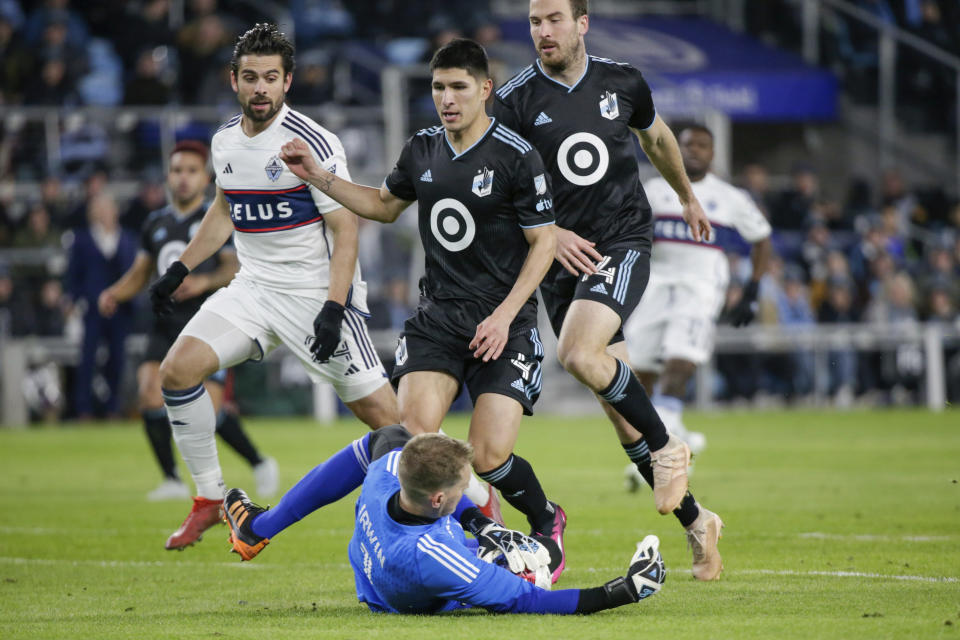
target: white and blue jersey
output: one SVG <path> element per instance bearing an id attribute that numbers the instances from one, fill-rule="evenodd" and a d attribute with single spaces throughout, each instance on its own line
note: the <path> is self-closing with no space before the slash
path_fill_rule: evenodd
<path id="1" fill-rule="evenodd" d="M 234 240 L 241 268 L 236 278 L 252 281 L 264 287 L 294 295 L 325 298 L 329 281 L 329 261 L 333 248 L 333 236 L 324 221 L 324 215 L 341 208 L 340 204 L 297 177 L 279 158 L 281 146 L 296 137 L 308 144 L 318 162 L 326 169 L 350 181 L 344 150 L 338 138 L 306 116 L 284 105 L 268 128 L 250 138 L 242 131 L 239 113 L 223 124 L 211 141 L 212 161 L 217 185 L 225 194 L 235 231 Z M 354 272 L 352 305 L 366 312 L 365 288 L 358 264 Z"/>
<path id="2" fill-rule="evenodd" d="M 349 557 L 355 576 L 358 599 L 375 612 L 408 613 L 430 613 L 474 606 L 498 612 L 557 613 L 574 613 L 578 604 L 579 590 L 549 591 L 539 588 L 496 565 L 483 562 L 476 557 L 476 543 L 470 548 L 461 525 L 449 515 L 431 524 L 419 525 L 398 524 L 388 513 L 388 502 L 400 489 L 397 471 L 400 453 L 398 448 L 370 464 L 356 508 L 355 530 L 349 545 Z"/>

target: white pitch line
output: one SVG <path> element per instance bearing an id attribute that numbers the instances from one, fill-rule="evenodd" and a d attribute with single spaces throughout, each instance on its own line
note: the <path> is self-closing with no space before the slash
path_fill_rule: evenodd
<path id="1" fill-rule="evenodd" d="M 733 570 L 728 569 L 724 571 L 724 575 L 774 575 L 804 577 L 812 576 L 844 578 L 861 578 L 938 583 L 960 583 L 960 578 L 945 576 L 926 576 L 885 574 L 865 572 L 841 571 L 806 571 L 784 570 L 748 569 Z M 622 571 L 622 567 L 606 568 L 570 569 L 566 570 L 573 573 L 580 571 L 592 573 L 607 573 Z M 691 569 L 677 569 L 667 568 L 668 573 L 680 573 L 691 574 Z"/>
<path id="2" fill-rule="evenodd" d="M 944 535 L 905 535 L 899 536 L 864 534 L 835 534 L 818 532 L 799 533 L 797 537 L 811 539 L 867 541 L 892 542 L 941 542 L 953 540 L 956 536 Z"/>
<path id="3" fill-rule="evenodd" d="M 134 568 L 175 567 L 205 567 L 218 566 L 251 570 L 274 569 L 289 570 L 289 565 L 259 562 L 255 563 L 243 562 L 224 562 L 210 563 L 188 562 L 146 561 L 92 560 L 79 560 L 40 558 L 0 557 L 0 564 L 17 565 L 33 565 L 54 566 L 58 565 L 75 566 L 90 566 L 107 568 L 130 567 Z M 309 567 L 345 569 L 350 569 L 349 563 L 298 563 L 297 567 Z"/>

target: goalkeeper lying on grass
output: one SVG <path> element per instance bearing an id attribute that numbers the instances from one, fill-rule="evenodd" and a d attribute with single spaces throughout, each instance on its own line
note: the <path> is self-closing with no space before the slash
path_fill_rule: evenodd
<path id="1" fill-rule="evenodd" d="M 270 511 L 252 504 L 241 489 L 231 489 L 226 495 L 225 510 L 234 550 L 246 561 L 256 556 L 273 536 L 316 509 L 344 497 L 362 483 L 363 488 L 356 506 L 356 522 L 348 553 L 355 576 L 358 599 L 376 612 L 431 613 L 478 606 L 497 612 L 575 614 L 589 613 L 633 603 L 657 592 L 664 580 L 664 568 L 656 536 L 649 536 L 639 545 L 626 574 L 596 588 L 551 591 L 536 585 L 550 586 L 551 565 L 559 563 L 562 554 L 551 538 L 533 538 L 504 528 L 486 517 L 462 494 L 470 477 L 472 450 L 469 444 L 440 434 L 424 434 L 413 437 L 399 424 L 374 431 L 357 440 L 306 475 Z M 476 536 L 476 543 L 467 542 L 464 528 Z"/>

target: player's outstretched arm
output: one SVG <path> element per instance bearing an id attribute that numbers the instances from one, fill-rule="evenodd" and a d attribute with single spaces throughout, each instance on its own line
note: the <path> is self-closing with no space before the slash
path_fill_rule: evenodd
<path id="1" fill-rule="evenodd" d="M 682 158 L 676 138 L 666 123 L 657 114 L 652 125 L 645 130 L 632 129 L 640 142 L 641 146 L 651 162 L 677 194 L 683 206 L 683 217 L 691 229 L 694 238 L 697 242 L 710 239 L 712 232 L 711 225 L 694 193 L 683 166 Z"/>
<path id="2" fill-rule="evenodd" d="M 384 188 L 376 188 L 357 184 L 340 178 L 322 167 L 313 156 L 307 144 L 298 137 L 282 145 L 280 158 L 297 177 L 315 187 L 360 217 L 382 222 L 394 222 L 410 203 L 397 198 Z"/>
<path id="3" fill-rule="evenodd" d="M 493 313 L 479 324 L 469 348 L 474 350 L 474 357 L 481 358 L 485 362 L 499 358 L 507 343 L 510 325 L 520 310 L 542 281 L 553 261 L 557 245 L 556 229 L 553 223 L 523 230 L 529 246 L 528 253 L 516 281 L 509 294 Z"/>
<path id="4" fill-rule="evenodd" d="M 139 251 L 133 264 L 118 280 L 102 292 L 98 299 L 98 307 L 100 314 L 104 317 L 112 317 L 118 305 L 131 299 L 145 287 L 151 274 L 155 267 L 155 262 L 148 252 Z"/>

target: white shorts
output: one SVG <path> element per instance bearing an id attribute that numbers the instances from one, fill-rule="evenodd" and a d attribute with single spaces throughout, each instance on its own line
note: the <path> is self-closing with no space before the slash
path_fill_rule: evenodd
<path id="1" fill-rule="evenodd" d="M 369 337 L 364 316 L 348 306 L 342 328 L 340 345 L 326 364 L 315 363 L 309 347 L 313 339 L 313 322 L 326 300 L 287 294 L 266 288 L 244 279 L 235 278 L 228 286 L 211 295 L 180 333 L 197 338 L 209 344 L 219 358 L 221 368 L 230 367 L 250 359 L 260 360 L 282 343 L 295 354 L 315 382 L 329 382 L 345 404 L 366 397 L 388 382 L 385 370 Z"/>
<path id="2" fill-rule="evenodd" d="M 624 332 L 631 366 L 638 371 L 661 373 L 666 361 L 673 359 L 685 360 L 698 365 L 705 363 L 711 355 L 714 344 L 716 322 L 725 293 L 714 288 L 692 283 L 656 281 L 652 278 L 639 304 L 624 326 Z"/>

